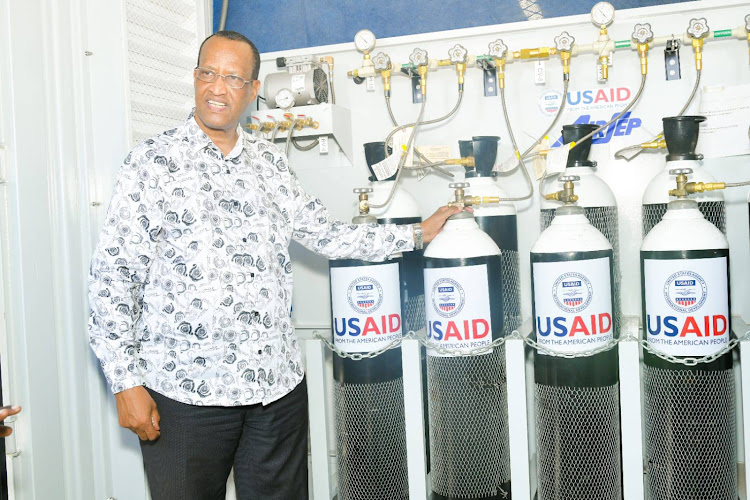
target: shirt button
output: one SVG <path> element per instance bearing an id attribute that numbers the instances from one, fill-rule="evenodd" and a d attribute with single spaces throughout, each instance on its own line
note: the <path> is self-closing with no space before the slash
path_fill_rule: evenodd
<path id="1" fill-rule="evenodd" d="M 258 350 L 258 354 L 261 355 L 262 354 L 262 350 Z"/>
<path id="2" fill-rule="evenodd" d="M 247 242 L 247 238 L 242 238 L 243 243 L 244 242 Z"/>

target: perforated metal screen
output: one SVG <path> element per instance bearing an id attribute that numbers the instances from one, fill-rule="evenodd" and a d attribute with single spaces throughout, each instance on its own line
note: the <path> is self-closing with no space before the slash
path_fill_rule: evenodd
<path id="1" fill-rule="evenodd" d="M 197 1 L 177 0 L 127 0 L 126 7 L 131 147 L 142 140 L 171 128 L 184 121 L 194 104 L 192 69 L 196 66 L 198 49 L 206 29 L 201 25 Z"/>

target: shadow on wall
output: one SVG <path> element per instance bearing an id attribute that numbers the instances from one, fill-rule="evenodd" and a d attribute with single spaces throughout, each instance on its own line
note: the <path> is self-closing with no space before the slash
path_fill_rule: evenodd
<path id="1" fill-rule="evenodd" d="M 282 2 L 267 0 L 229 0 L 226 29 L 238 31 L 252 39 L 262 53 L 283 50 L 351 42 L 359 29 L 368 28 L 381 38 L 523 21 L 588 13 L 597 0 L 582 2 L 578 0 L 477 0 L 469 1 L 446 0 L 439 2 L 432 0 L 382 0 L 375 2 L 356 0 L 286 0 Z M 609 0 L 618 9 L 624 9 L 682 2 L 688 0 Z M 213 0 L 214 31 L 218 30 L 222 4 L 222 0 Z"/>

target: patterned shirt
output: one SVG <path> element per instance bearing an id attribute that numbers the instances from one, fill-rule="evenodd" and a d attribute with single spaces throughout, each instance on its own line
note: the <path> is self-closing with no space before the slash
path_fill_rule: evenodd
<path id="1" fill-rule="evenodd" d="M 192 114 L 183 125 L 140 143 L 124 161 L 91 265 L 89 281 L 91 312 L 89 324 L 90 343 L 114 393 L 142 385 L 180 402 L 197 405 L 235 406 L 274 402 L 292 390 L 303 378 L 300 349 L 291 320 L 292 270 L 288 249 L 291 239 L 320 254 L 333 259 L 347 258 L 380 261 L 395 253 L 414 249 L 412 226 L 354 225 L 333 220 L 320 201 L 304 192 L 284 156 L 272 143 L 252 136 L 238 126 L 239 140 L 229 154 L 225 156 L 199 127 Z"/>

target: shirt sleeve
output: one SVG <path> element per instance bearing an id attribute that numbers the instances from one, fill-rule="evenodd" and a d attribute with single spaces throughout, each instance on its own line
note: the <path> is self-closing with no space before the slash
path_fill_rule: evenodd
<path id="1" fill-rule="evenodd" d="M 385 260 L 395 253 L 414 250 L 413 225 L 375 224 L 352 224 L 332 219 L 329 213 L 320 200 L 307 194 L 300 185 L 296 176 L 291 174 L 291 185 L 295 207 L 293 238 L 309 249 L 330 259 L 343 259 L 348 258 L 376 262 Z"/>
<path id="2" fill-rule="evenodd" d="M 135 325 L 140 317 L 143 286 L 147 282 L 150 267 L 156 256 L 158 241 L 161 235 L 164 200 L 159 186 L 158 163 L 147 153 L 147 148 L 139 146 L 124 160 L 112 197 L 104 224 L 91 262 L 89 278 L 89 298 L 91 310 L 88 328 L 91 347 L 99 360 L 112 392 L 117 393 L 144 383 L 140 371 L 145 368 L 138 356 L 140 334 L 136 332 Z"/>

